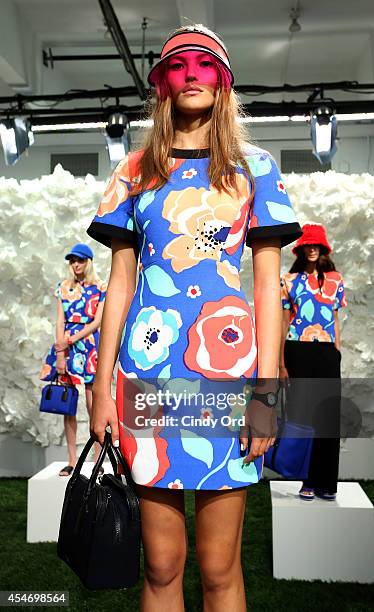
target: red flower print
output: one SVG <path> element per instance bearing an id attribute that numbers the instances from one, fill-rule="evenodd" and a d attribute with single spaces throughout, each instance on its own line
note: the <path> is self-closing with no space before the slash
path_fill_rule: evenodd
<path id="1" fill-rule="evenodd" d="M 79 323 L 81 320 L 81 316 L 83 316 L 79 313 L 73 313 L 70 320 L 74 323 Z"/>
<path id="2" fill-rule="evenodd" d="M 250 218 L 249 228 L 248 229 L 256 227 L 258 227 L 258 217 L 254 214 L 252 214 Z"/>
<path id="3" fill-rule="evenodd" d="M 94 374 L 96 373 L 97 361 L 97 352 L 96 348 L 93 348 L 88 355 L 86 363 L 86 368 L 88 373 L 90 374 Z"/>
<path id="4" fill-rule="evenodd" d="M 59 380 L 63 383 L 71 384 L 75 385 L 84 383 L 83 377 L 82 377 L 69 373 L 69 375 L 63 374 L 59 376 Z"/>
<path id="5" fill-rule="evenodd" d="M 201 295 L 201 291 L 199 286 L 197 285 L 190 285 L 187 290 L 186 295 L 191 298 L 195 298 Z"/>
<path id="6" fill-rule="evenodd" d="M 341 280 L 341 276 L 337 271 L 326 272 L 322 288 L 322 292 L 320 292 L 320 288 L 318 283 L 318 279 L 317 275 L 312 274 L 307 277 L 306 283 L 306 287 L 310 292 L 314 294 L 316 300 L 321 303 L 331 304 L 335 298 L 338 286 Z"/>
<path id="7" fill-rule="evenodd" d="M 282 192 L 282 193 L 286 194 L 286 188 L 284 184 L 281 180 L 277 180 L 277 185 L 278 191 Z"/>
<path id="8" fill-rule="evenodd" d="M 257 364 L 257 352 L 253 322 L 250 308 L 244 300 L 234 296 L 227 296 L 216 302 L 206 302 L 203 306 L 198 317 L 188 331 L 189 344 L 184 354 L 184 360 L 186 365 L 190 370 L 198 372 L 209 378 L 221 378 L 225 376 L 235 378 L 242 376 L 250 377 L 253 373 Z"/>
<path id="9" fill-rule="evenodd" d="M 99 301 L 99 293 L 92 295 L 87 301 L 84 309 L 84 313 L 90 317 L 94 317 L 96 313 Z"/>
<path id="10" fill-rule="evenodd" d="M 158 418 L 162 415 L 163 406 L 147 406 L 140 411 L 136 404 L 136 399 L 139 393 L 144 394 L 145 389 L 141 381 L 130 378 L 118 368 L 116 395 L 117 412 L 120 425 L 120 448 L 133 474 L 135 481 L 139 484 L 150 486 L 162 479 L 170 466 L 167 452 L 168 442 L 159 436 L 162 426 L 150 427 L 145 427 L 141 425 L 136 425 L 135 418 L 141 414 L 145 418 L 153 417 Z M 154 385 L 147 385 L 146 392 L 156 392 Z"/>

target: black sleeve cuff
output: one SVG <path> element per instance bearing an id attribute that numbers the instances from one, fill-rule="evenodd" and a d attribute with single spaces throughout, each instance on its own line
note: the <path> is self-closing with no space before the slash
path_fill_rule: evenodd
<path id="1" fill-rule="evenodd" d="M 298 222 L 269 226 L 250 228 L 247 233 L 246 240 L 246 245 L 251 247 L 254 239 L 261 238 L 280 237 L 281 241 L 281 247 L 283 247 L 294 241 L 302 235 L 302 231 Z"/>
<path id="2" fill-rule="evenodd" d="M 122 228 L 108 224 L 97 222 L 92 222 L 88 229 L 86 231 L 89 236 L 95 240 L 108 247 L 111 248 L 111 241 L 112 237 L 121 239 L 127 243 L 132 244 L 137 246 L 137 236 L 136 232 L 125 228 Z"/>

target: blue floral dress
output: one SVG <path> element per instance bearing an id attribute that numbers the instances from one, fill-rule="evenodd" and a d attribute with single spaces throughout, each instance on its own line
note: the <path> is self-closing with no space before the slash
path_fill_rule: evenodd
<path id="1" fill-rule="evenodd" d="M 282 246 L 296 239 L 301 232 L 276 164 L 270 154 L 255 147 L 249 147 L 246 156 L 255 184 L 255 196 L 251 197 L 252 187 L 250 177 L 240 166 L 236 168 L 237 189 L 219 193 L 210 183 L 208 175 L 209 150 L 172 150 L 169 181 L 161 189 L 148 189 L 139 196 L 132 193 L 139 178 L 139 163 L 141 152 L 132 153 L 117 166 L 108 184 L 101 204 L 87 231 L 90 236 L 110 248 L 112 236 L 120 238 L 139 250 L 139 279 L 125 323 L 119 355 L 119 369 L 117 379 L 117 407 L 120 424 L 120 444 L 136 483 L 148 486 L 176 489 L 228 489 L 246 486 L 260 480 L 264 459 L 259 458 L 244 467 L 238 432 L 248 398 L 248 382 L 257 376 L 257 349 L 252 314 L 240 284 L 239 269 L 245 242 L 249 247 L 255 238 L 280 237 Z"/>
<path id="2" fill-rule="evenodd" d="M 334 310 L 347 306 L 343 279 L 340 273 L 336 271 L 324 272 L 324 281 L 321 287 L 319 285 L 317 272 L 309 274 L 305 272 L 284 274 L 281 278 L 281 296 L 283 309 L 291 311 L 290 323 L 286 339 L 294 341 L 335 342 L 335 329 Z"/>
<path id="3" fill-rule="evenodd" d="M 106 293 L 106 283 L 100 281 L 96 284 L 90 284 L 84 281 L 76 282 L 75 287 L 70 289 L 70 282 L 66 279 L 57 284 L 54 294 L 56 298 L 61 300 L 65 316 L 65 337 L 78 333 L 87 324 L 91 323 L 94 319 L 99 303 L 104 301 Z M 76 342 L 66 349 L 66 369 L 70 376 L 70 381 L 74 384 L 92 384 L 96 373 L 97 355 L 99 343 L 99 330 L 96 331 Z M 56 352 L 53 344 L 40 371 L 39 378 L 44 381 L 49 381 L 54 379 L 56 375 Z M 69 381 L 66 375 L 60 375 L 60 381 Z"/>

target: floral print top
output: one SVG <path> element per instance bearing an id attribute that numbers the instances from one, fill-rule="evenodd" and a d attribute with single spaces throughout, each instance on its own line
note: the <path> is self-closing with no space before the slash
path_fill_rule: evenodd
<path id="1" fill-rule="evenodd" d="M 70 288 L 70 281 L 66 279 L 57 284 L 54 294 L 57 299 L 61 300 L 65 318 L 65 338 L 79 333 L 85 326 L 93 321 L 99 304 L 105 300 L 107 284 L 101 280 L 94 284 L 84 281 L 76 282 L 74 288 Z M 75 384 L 83 384 L 88 385 L 93 383 L 95 377 L 100 333 L 98 328 L 94 332 L 75 342 L 65 351 L 66 367 L 69 376 L 60 375 L 60 381 Z M 57 373 L 56 367 L 57 363 L 55 347 L 52 345 L 43 364 L 39 377 L 44 381 L 53 381 Z"/>
<path id="2" fill-rule="evenodd" d="M 311 274 L 305 273 L 286 273 L 281 278 L 281 296 L 283 309 L 291 309 L 290 323 L 286 339 L 304 341 L 335 342 L 334 310 L 347 306 L 343 279 L 340 273 L 336 271 L 325 272 L 325 278 L 321 288 L 319 287 L 317 271 Z"/>
<path id="3" fill-rule="evenodd" d="M 120 445 L 136 483 L 160 488 L 223 489 L 244 486 L 258 481 L 262 472 L 262 457 L 244 467 L 240 449 L 239 432 L 228 428 L 220 434 L 206 427 L 183 422 L 191 410 L 185 399 L 172 407 L 158 403 L 145 406 L 140 415 L 155 420 L 142 427 L 135 422 L 139 412 L 133 398 L 139 393 L 192 390 L 198 397 L 198 404 L 192 408 L 195 417 L 206 417 L 209 423 L 237 413 L 239 406 L 223 406 L 217 402 L 207 405 L 207 393 L 222 385 L 225 392 L 230 382 L 242 388 L 248 379 L 255 379 L 257 368 L 256 337 L 251 310 L 241 285 L 239 274 L 243 249 L 257 238 L 278 237 L 284 246 L 302 234 L 275 162 L 269 153 L 255 147 L 249 147 L 246 156 L 255 184 L 254 198 L 250 176 L 240 167 L 236 168 L 237 189 L 219 192 L 209 183 L 209 150 L 173 150 L 170 159 L 170 176 L 165 185 L 157 190 L 150 185 L 141 195 L 134 195 L 134 188 L 139 179 L 139 163 L 141 152 L 131 154 L 118 165 L 109 182 L 100 205 L 87 231 L 90 236 L 109 247 L 114 236 L 135 246 L 139 254 L 139 279 L 126 319 L 121 343 L 117 381 L 117 407 L 120 426 Z M 177 425 L 158 419 L 167 416 L 177 419 Z"/>
<path id="4" fill-rule="evenodd" d="M 58 282 L 54 293 L 55 297 L 61 299 L 62 304 L 65 316 L 65 323 L 88 323 L 92 322 L 95 316 L 97 309 L 99 303 L 105 300 L 107 284 L 101 280 L 98 284 L 91 284 L 85 281 L 76 283 L 74 288 L 70 288 L 69 279 Z"/>

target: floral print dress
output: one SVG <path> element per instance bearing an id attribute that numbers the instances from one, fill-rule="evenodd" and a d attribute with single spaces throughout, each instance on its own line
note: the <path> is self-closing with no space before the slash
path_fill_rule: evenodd
<path id="1" fill-rule="evenodd" d="M 171 489 L 228 489 L 246 486 L 260 480 L 264 459 L 259 458 L 244 467 L 239 437 L 240 416 L 244 413 L 248 381 L 253 381 L 257 371 L 257 349 L 252 314 L 240 283 L 239 270 L 245 242 L 249 247 L 255 238 L 279 237 L 283 246 L 296 239 L 301 232 L 276 164 L 268 152 L 249 146 L 246 156 L 255 184 L 255 196 L 251 197 L 252 187 L 250 177 L 240 166 L 236 170 L 238 191 L 219 192 L 210 185 L 208 174 L 209 150 L 172 150 L 169 181 L 156 191 L 152 186 L 140 195 L 131 194 L 139 178 L 140 152 L 132 153 L 117 166 L 107 186 L 102 202 L 87 231 L 90 236 L 109 247 L 113 236 L 135 246 L 139 253 L 139 279 L 125 323 L 119 355 L 116 397 L 120 429 L 120 445 L 137 484 Z"/>
<path id="2" fill-rule="evenodd" d="M 291 341 L 322 342 L 335 342 L 334 310 L 347 306 L 343 279 L 340 273 L 336 271 L 324 272 L 324 281 L 321 288 L 319 285 L 317 271 L 313 273 L 287 273 L 281 277 L 281 288 L 282 308 L 291 310 L 290 323 L 286 339 Z"/>
<path id="3" fill-rule="evenodd" d="M 91 323 L 94 319 L 99 303 L 104 301 L 106 293 L 106 283 L 101 281 L 96 284 L 91 284 L 84 281 L 76 282 L 74 289 L 70 288 L 69 280 L 65 279 L 57 284 L 54 294 L 56 298 L 61 300 L 65 316 L 65 337 L 79 333 L 85 325 Z M 76 342 L 66 349 L 66 368 L 70 378 L 65 375 L 60 376 L 60 381 L 76 384 L 92 384 L 96 373 L 97 355 L 99 343 L 99 330 L 96 331 Z M 40 371 L 39 378 L 44 381 L 52 381 L 56 375 L 56 352 L 53 344 Z"/>

